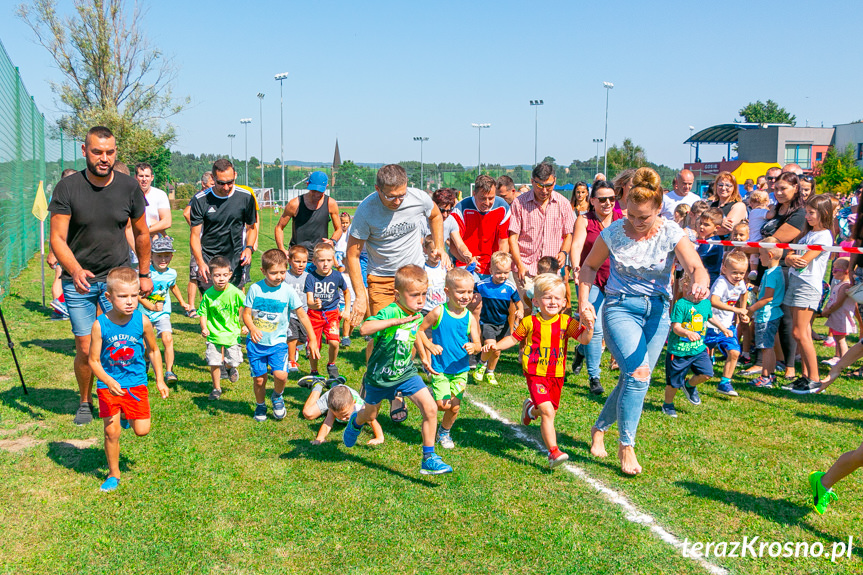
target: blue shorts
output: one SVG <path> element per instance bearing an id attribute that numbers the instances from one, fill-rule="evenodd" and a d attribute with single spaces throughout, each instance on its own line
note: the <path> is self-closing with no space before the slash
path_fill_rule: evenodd
<path id="1" fill-rule="evenodd" d="M 699 353 L 689 356 L 678 356 L 668 353 L 666 356 L 666 384 L 676 389 L 681 389 L 686 381 L 686 377 L 691 369 L 693 375 L 707 375 L 712 377 L 714 375 L 713 366 L 706 348 Z"/>
<path id="2" fill-rule="evenodd" d="M 712 329 L 708 329 L 704 339 L 705 345 L 711 349 L 717 348 L 723 355 L 727 356 L 729 351 L 735 351 L 740 352 L 741 348 L 737 338 L 736 326 L 732 326 L 729 330 L 733 333 L 730 337 L 726 336 L 721 332 Z"/>
<path id="3" fill-rule="evenodd" d="M 247 342 L 247 353 L 252 377 L 260 377 L 268 374 L 268 367 L 272 367 L 274 372 L 287 372 L 288 360 L 288 347 L 286 343 L 281 343 L 271 346 L 265 346 L 254 343 L 250 338 Z"/>
<path id="4" fill-rule="evenodd" d="M 86 294 L 80 294 L 76 289 L 73 280 L 63 280 L 62 285 L 64 297 L 68 311 L 73 334 L 78 337 L 89 336 L 97 316 L 97 304 L 105 313 L 113 307 L 106 297 L 107 282 L 90 282 L 90 291 Z"/>
<path id="5" fill-rule="evenodd" d="M 755 336 L 755 343 L 756 349 L 764 349 L 773 348 L 781 317 L 770 321 L 761 323 L 755 322 L 754 326 Z"/>
<path id="6" fill-rule="evenodd" d="M 396 393 L 400 392 L 403 397 L 409 397 L 427 387 L 423 380 L 417 374 L 407 380 L 395 386 L 383 388 L 364 384 L 365 394 L 364 400 L 366 404 L 376 405 L 380 404 L 382 400 L 387 400 L 391 401 L 395 399 Z"/>

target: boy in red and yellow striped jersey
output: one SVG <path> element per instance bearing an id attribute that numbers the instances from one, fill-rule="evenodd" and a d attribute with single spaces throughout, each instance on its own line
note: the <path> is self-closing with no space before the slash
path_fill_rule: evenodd
<path id="1" fill-rule="evenodd" d="M 530 395 L 523 403 L 522 422 L 527 425 L 536 418 L 540 418 L 541 435 L 549 452 L 548 457 L 549 465 L 552 469 L 568 459 L 568 455 L 557 448 L 554 418 L 558 407 L 565 374 L 568 338 L 573 338 L 583 344 L 589 343 L 592 337 L 594 317 L 582 318 L 583 324 L 561 312 L 565 309 L 567 284 L 556 274 L 539 274 L 534 281 L 533 305 L 540 310 L 538 315 L 525 317 L 514 333 L 484 347 L 483 351 L 496 349 L 505 350 L 523 341 L 522 364 Z"/>

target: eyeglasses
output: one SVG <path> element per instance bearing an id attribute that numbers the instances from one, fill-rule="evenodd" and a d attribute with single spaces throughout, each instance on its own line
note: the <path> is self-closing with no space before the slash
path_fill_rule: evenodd
<path id="1" fill-rule="evenodd" d="M 766 180 L 769 181 L 775 181 L 779 178 L 777 177 L 766 176 Z"/>
<path id="2" fill-rule="evenodd" d="M 538 182 L 534 180 L 533 183 L 534 186 L 547 190 L 551 190 L 555 187 L 555 183 L 553 180 L 552 182 L 543 184 Z"/>
<path id="3" fill-rule="evenodd" d="M 604 197 L 594 197 L 595 200 L 601 203 L 613 203 L 615 199 L 615 196 L 606 196 Z"/>
<path id="4" fill-rule="evenodd" d="M 443 213 L 450 213 L 452 212 L 452 208 L 439 208 L 440 212 Z"/>
<path id="5" fill-rule="evenodd" d="M 215 180 L 215 183 L 220 185 L 223 186 L 227 186 L 231 185 L 235 182 L 235 178 L 230 180 L 224 181 L 219 180 Z"/>
<path id="6" fill-rule="evenodd" d="M 814 181 L 814 177 L 810 175 L 799 175 L 798 178 L 805 181 L 810 182 L 810 183 Z"/>
<path id="7" fill-rule="evenodd" d="M 382 197 L 385 201 L 392 202 L 404 200 L 405 196 L 405 195 L 392 196 L 388 195 L 382 195 Z"/>
<path id="8" fill-rule="evenodd" d="M 733 189 L 733 185 L 729 183 L 721 183 L 714 186 L 718 189 Z"/>

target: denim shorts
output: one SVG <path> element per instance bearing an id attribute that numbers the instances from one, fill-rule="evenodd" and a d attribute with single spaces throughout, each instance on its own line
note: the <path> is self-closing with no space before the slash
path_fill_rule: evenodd
<path id="1" fill-rule="evenodd" d="M 105 312 L 111 310 L 112 306 L 106 296 L 107 282 L 90 282 L 90 291 L 86 294 L 82 294 L 77 291 L 73 280 L 62 280 L 63 292 L 69 315 L 73 334 L 78 337 L 89 336 L 97 316 L 97 304 Z"/>
<path id="2" fill-rule="evenodd" d="M 377 387 L 367 383 L 364 385 L 365 395 L 364 400 L 366 404 L 376 405 L 380 404 L 384 399 L 392 401 L 399 391 L 403 397 L 409 397 L 423 389 L 427 389 L 426 385 L 418 375 L 416 375 L 395 386 L 389 387 Z"/>
<path id="3" fill-rule="evenodd" d="M 789 273 L 787 279 L 786 289 L 783 304 L 792 307 L 796 307 L 804 309 L 817 310 L 819 307 L 822 295 L 822 290 L 820 285 L 816 287 L 806 282 L 797 276 Z"/>
<path id="4" fill-rule="evenodd" d="M 754 335 L 756 349 L 767 349 L 773 347 L 781 318 L 777 318 L 763 323 L 755 322 L 754 327 L 755 337 Z"/>

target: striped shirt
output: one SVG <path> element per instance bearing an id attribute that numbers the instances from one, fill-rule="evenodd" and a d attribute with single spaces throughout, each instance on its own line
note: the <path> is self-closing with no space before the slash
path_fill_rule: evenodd
<path id="1" fill-rule="evenodd" d="M 537 261 L 543 257 L 548 256 L 556 257 L 561 250 L 564 237 L 572 233 L 576 215 L 570 203 L 561 193 L 553 192 L 544 210 L 535 199 L 534 191 L 531 190 L 515 198 L 511 206 L 509 233 L 518 235 L 518 245 L 521 261 L 527 268 L 529 276 L 537 275 Z"/>
<path id="2" fill-rule="evenodd" d="M 544 320 L 538 315 L 525 317 L 513 333 L 513 337 L 519 342 L 526 341 L 527 345 L 522 346 L 522 365 L 524 373 L 530 375 L 553 377 L 565 377 L 567 343 L 569 338 L 576 338 L 580 333 L 578 321 L 565 314 L 558 314 L 548 320 Z"/>

